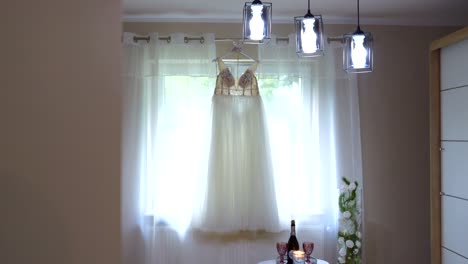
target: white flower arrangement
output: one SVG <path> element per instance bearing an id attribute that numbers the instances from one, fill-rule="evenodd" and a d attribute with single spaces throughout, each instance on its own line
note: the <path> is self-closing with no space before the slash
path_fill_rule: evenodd
<path id="1" fill-rule="evenodd" d="M 341 215 L 339 221 L 338 244 L 337 243 L 338 253 L 338 264 L 361 264 L 361 243 L 362 235 L 360 231 L 361 215 L 360 206 L 360 202 L 358 199 L 357 191 L 359 186 L 357 181 L 351 183 L 348 179 L 344 178 L 340 190 L 339 203 L 339 207 Z"/>

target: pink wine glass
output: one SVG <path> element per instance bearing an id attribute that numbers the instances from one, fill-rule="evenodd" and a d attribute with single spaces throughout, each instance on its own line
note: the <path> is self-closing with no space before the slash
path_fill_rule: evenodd
<path id="1" fill-rule="evenodd" d="M 276 248 L 279 255 L 279 263 L 284 263 L 285 253 L 286 255 L 287 249 L 287 243 L 285 242 L 277 242 L 276 244 Z"/>
<path id="2" fill-rule="evenodd" d="M 304 252 L 306 256 L 306 263 L 310 263 L 310 258 L 314 248 L 314 243 L 312 242 L 303 242 L 303 246 Z"/>

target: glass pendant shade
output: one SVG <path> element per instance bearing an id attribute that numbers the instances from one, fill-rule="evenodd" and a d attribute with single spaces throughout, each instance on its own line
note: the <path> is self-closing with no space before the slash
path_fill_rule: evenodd
<path id="1" fill-rule="evenodd" d="M 324 52 L 323 24 L 321 15 L 316 15 L 314 16 L 309 13 L 306 16 L 294 18 L 296 37 L 296 54 L 300 57 L 311 57 L 322 56 Z"/>
<path id="2" fill-rule="evenodd" d="M 243 42 L 250 44 L 257 44 L 266 43 L 271 37 L 271 30 L 272 4 L 256 0 L 252 2 L 246 2 L 244 6 L 243 13 Z"/>
<path id="3" fill-rule="evenodd" d="M 348 34 L 344 35 L 345 45 L 343 51 L 343 66 L 346 71 L 350 73 L 359 73 L 372 72 L 373 68 L 373 38 L 371 33 L 362 31 L 358 28 L 356 32 L 352 34 Z"/>

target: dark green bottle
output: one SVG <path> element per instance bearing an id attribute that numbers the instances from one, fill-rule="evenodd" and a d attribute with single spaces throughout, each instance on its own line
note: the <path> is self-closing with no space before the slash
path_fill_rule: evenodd
<path id="1" fill-rule="evenodd" d="M 299 250 L 299 243 L 296 237 L 295 224 L 295 220 L 292 220 L 291 223 L 291 230 L 290 237 L 288 241 L 288 244 L 287 249 L 288 247 L 287 256 L 287 263 L 289 264 L 293 264 L 293 260 L 290 257 L 290 252 L 291 250 L 296 251 L 294 250 Z"/>

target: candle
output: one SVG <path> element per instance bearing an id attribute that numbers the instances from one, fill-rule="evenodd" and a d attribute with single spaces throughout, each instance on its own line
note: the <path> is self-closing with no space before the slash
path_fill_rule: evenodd
<path id="1" fill-rule="evenodd" d="M 297 251 L 293 251 L 292 255 L 293 255 L 294 264 L 295 263 L 304 263 L 305 257 L 305 253 L 303 251 L 299 251 L 299 250 Z"/>

